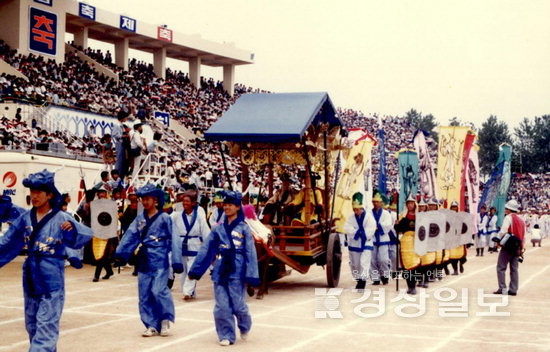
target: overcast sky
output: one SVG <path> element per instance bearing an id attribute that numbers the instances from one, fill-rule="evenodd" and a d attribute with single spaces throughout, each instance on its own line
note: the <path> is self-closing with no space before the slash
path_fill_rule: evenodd
<path id="1" fill-rule="evenodd" d="M 360 110 L 367 114 L 401 115 L 413 107 L 424 114 L 431 113 L 444 125 L 453 116 L 475 123 L 478 128 L 491 113 L 503 119 L 513 127 L 523 118 L 550 114 L 550 1 L 463 0 L 459 1 L 427 0 L 356 1 L 306 0 L 88 0 L 90 4 L 117 13 L 121 13 L 152 24 L 167 24 L 172 30 L 188 34 L 201 34 L 203 38 L 219 42 L 234 42 L 238 47 L 255 53 L 255 64 L 236 67 L 236 82 L 276 92 L 328 91 L 335 105 Z M 203 69 L 203 75 L 221 79 L 221 69 Z"/>

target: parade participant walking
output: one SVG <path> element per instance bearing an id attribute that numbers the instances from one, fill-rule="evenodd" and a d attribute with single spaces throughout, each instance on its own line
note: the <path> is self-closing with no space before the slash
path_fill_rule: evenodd
<path id="1" fill-rule="evenodd" d="M 364 289 L 368 278 L 373 247 L 374 232 L 376 231 L 376 222 L 371 212 L 367 212 L 363 206 L 363 194 L 357 191 L 352 197 L 352 206 L 354 214 L 349 217 L 344 225 L 344 229 L 348 245 L 350 261 L 350 266 L 353 278 L 357 281 L 355 289 Z"/>
<path id="2" fill-rule="evenodd" d="M 76 222 L 70 215 L 59 208 L 60 194 L 55 186 L 54 179 L 54 173 L 45 170 L 32 174 L 23 180 L 23 186 L 30 188 L 32 209 L 25 212 L 14 221 L 6 233 L 0 237 L 0 267 L 10 262 L 26 247 L 28 252 L 28 256 L 23 265 L 23 281 L 25 316 L 25 323 L 30 342 L 30 351 L 56 351 L 56 346 L 59 334 L 59 324 L 64 303 L 65 294 L 64 283 L 64 261 L 69 248 L 76 250 L 80 248 L 91 239 L 92 233 L 91 229 Z M 69 261 L 76 267 L 82 267 L 79 259 L 70 257 Z"/>
<path id="3" fill-rule="evenodd" d="M 524 221 L 516 214 L 519 210 L 519 205 L 517 201 L 513 199 L 506 203 L 505 208 L 505 216 L 500 230 L 497 236 L 493 237 L 493 241 L 497 242 L 503 248 L 499 253 L 497 264 L 497 270 L 498 288 L 493 294 L 506 294 L 514 296 L 517 294 L 519 281 L 519 274 L 518 270 L 519 262 L 524 246 L 524 239 L 526 227 Z M 506 283 L 505 276 L 508 265 L 510 266 L 510 283 L 508 289 Z"/>
<path id="4" fill-rule="evenodd" d="M 453 269 L 452 275 L 457 275 L 464 272 L 464 264 L 467 260 L 466 258 L 467 252 L 465 244 L 460 246 L 450 249 L 450 262 Z M 449 209 L 452 211 L 459 212 L 459 206 L 458 202 L 454 201 L 450 205 Z"/>
<path id="5" fill-rule="evenodd" d="M 224 218 L 223 203 L 223 196 L 221 191 L 217 191 L 215 194 L 213 199 L 214 207 L 209 217 L 208 221 L 211 229 L 213 229 L 220 224 L 223 223 Z"/>
<path id="6" fill-rule="evenodd" d="M 478 232 L 476 238 L 476 256 L 483 256 L 484 252 L 484 248 L 488 246 L 487 235 L 487 231 L 486 229 L 488 222 L 489 217 L 486 211 L 486 205 L 484 204 L 480 207 L 480 212 L 477 216 L 476 221 L 477 219 Z"/>
<path id="7" fill-rule="evenodd" d="M 144 211 L 137 216 L 125 233 L 115 253 L 115 266 L 124 266 L 139 245 L 139 250 L 136 261 L 138 276 L 139 308 L 141 319 L 146 328 L 141 336 L 148 337 L 157 335 L 168 336 L 169 322 L 174 322 L 175 316 L 174 305 L 170 291 L 167 286 L 169 271 L 169 253 L 172 252 L 172 267 L 175 273 L 180 273 L 184 270 L 181 260 L 181 247 L 179 247 L 179 239 L 173 234 L 171 217 L 162 211 L 164 200 L 164 192 L 149 183 L 136 191 L 137 196 L 141 198 Z"/>
<path id="8" fill-rule="evenodd" d="M 381 280 L 384 285 L 389 282 L 390 272 L 389 245 L 391 244 L 389 232 L 393 225 L 391 216 L 387 211 L 382 208 L 382 198 L 378 192 L 373 198 L 372 201 L 373 206 L 372 213 L 376 222 L 376 228 L 374 241 L 373 245 L 374 245 L 371 262 L 370 275 L 374 285 L 379 285 Z"/>
<path id="9" fill-rule="evenodd" d="M 216 329 L 220 345 L 227 346 L 234 343 L 236 339 L 235 326 L 235 317 L 242 339 L 246 339 L 251 328 L 252 320 L 245 299 L 245 285 L 259 286 L 259 279 L 256 252 L 250 228 L 246 225 L 241 207 L 242 196 L 240 192 L 232 191 L 226 191 L 224 195 L 224 210 L 226 217 L 223 224 L 213 229 L 202 246 L 188 275 L 190 279 L 199 280 L 213 262 L 212 279 L 214 286 L 215 301 L 214 314 Z"/>
<path id="10" fill-rule="evenodd" d="M 197 192 L 193 190 L 189 190 L 184 193 L 183 198 L 183 211 L 176 211 L 171 214 L 174 235 L 178 236 L 181 243 L 182 252 L 181 252 L 184 271 L 180 274 L 180 281 L 184 300 L 187 301 L 196 298 L 196 281 L 188 279 L 187 275 L 203 242 L 208 235 L 210 231 L 203 211 L 199 211 L 197 203 Z"/>
<path id="11" fill-rule="evenodd" d="M 109 233 L 111 237 L 107 239 L 98 237 L 97 228 L 93 227 L 96 231 L 92 240 L 93 263 L 96 267 L 92 281 L 94 282 L 98 282 L 103 269 L 105 269 L 105 275 L 101 278 L 104 280 L 108 280 L 114 273 L 111 264 L 116 247 L 118 243 L 117 233 L 116 228 L 111 227 Z M 96 192 L 96 199 L 90 203 L 90 212 L 97 217 L 99 214 L 93 214 L 94 210 L 97 213 L 98 205 L 93 205 L 96 201 L 101 200 L 104 202 L 112 203 L 116 205 L 115 201 L 108 199 L 108 193 L 103 184 Z M 106 203 L 100 203 L 103 207 Z M 104 211 L 107 209 L 103 209 L 100 211 Z M 114 216 L 116 217 L 117 213 L 115 213 Z"/>
<path id="12" fill-rule="evenodd" d="M 414 251 L 415 224 L 416 218 L 416 202 L 414 201 L 405 202 L 406 206 L 405 212 L 402 212 L 395 227 L 396 232 L 402 235 L 400 239 L 400 251 L 401 261 L 404 269 L 403 276 L 405 279 L 408 287 L 407 294 L 416 295 L 416 279 L 422 276 L 416 269 L 420 265 L 421 261 L 419 256 Z"/>
<path id="13" fill-rule="evenodd" d="M 494 207 L 490 207 L 490 208 L 487 220 L 486 230 L 486 234 L 488 239 L 489 245 L 488 252 L 493 253 L 494 251 L 494 253 L 498 252 L 498 249 L 495 242 L 490 240 L 493 236 L 498 233 L 499 230 L 497 225 L 498 217 L 496 214 L 496 207 L 492 206 Z"/>

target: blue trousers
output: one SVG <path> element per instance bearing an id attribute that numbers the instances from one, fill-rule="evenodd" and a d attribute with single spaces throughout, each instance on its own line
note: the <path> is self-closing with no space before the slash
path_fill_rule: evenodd
<path id="1" fill-rule="evenodd" d="M 217 334 L 220 341 L 226 339 L 233 343 L 236 341 L 235 322 L 236 317 L 238 327 L 241 333 L 248 333 L 252 325 L 252 321 L 245 298 L 245 284 L 240 280 L 232 280 L 230 279 L 227 284 L 222 284 L 214 283 L 214 291 L 215 299 L 214 316 Z"/>
<path id="2" fill-rule="evenodd" d="M 55 352 L 59 333 L 59 324 L 64 303 L 64 288 L 45 294 L 35 296 L 24 292 L 25 320 L 26 329 L 29 335 L 30 345 L 29 352 Z"/>
<path id="3" fill-rule="evenodd" d="M 147 328 L 152 327 L 160 332 L 162 320 L 168 320 L 174 323 L 175 317 L 175 311 L 172 296 L 170 290 L 167 285 L 169 273 L 169 268 L 164 269 L 157 269 L 146 273 L 138 272 L 139 309 L 140 316 L 143 323 Z"/>

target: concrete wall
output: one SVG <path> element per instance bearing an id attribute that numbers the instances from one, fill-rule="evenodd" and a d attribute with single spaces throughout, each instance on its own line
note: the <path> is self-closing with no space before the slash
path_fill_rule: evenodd
<path id="1" fill-rule="evenodd" d="M 15 49 L 19 48 L 20 34 L 19 29 L 20 25 L 19 6 L 19 2 L 16 0 L 6 0 L 4 1 L 0 1 L 0 39 L 2 39 L 11 47 Z"/>
<path id="2" fill-rule="evenodd" d="M 28 78 L 23 74 L 12 66 L 6 62 L 4 60 L 0 59 L 0 73 L 4 73 L 22 78 L 28 81 Z"/>

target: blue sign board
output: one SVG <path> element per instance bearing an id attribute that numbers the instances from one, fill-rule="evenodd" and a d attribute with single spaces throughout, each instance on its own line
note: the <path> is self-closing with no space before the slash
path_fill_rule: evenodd
<path id="1" fill-rule="evenodd" d="M 56 56 L 57 34 L 57 15 L 37 8 L 30 7 L 30 31 L 29 46 L 30 50 L 36 51 L 44 54 Z"/>
<path id="2" fill-rule="evenodd" d="M 156 111 L 154 113 L 154 118 L 159 121 L 163 123 L 164 125 L 169 126 L 170 118 L 170 114 L 166 112 Z"/>
<path id="3" fill-rule="evenodd" d="M 121 14 L 120 19 L 120 28 L 126 30 L 133 32 L 136 32 L 136 20 L 126 16 L 122 16 Z"/>
<path id="4" fill-rule="evenodd" d="M 93 6 L 83 3 L 79 3 L 79 16 L 90 19 L 95 21 L 96 15 L 96 8 Z"/>

